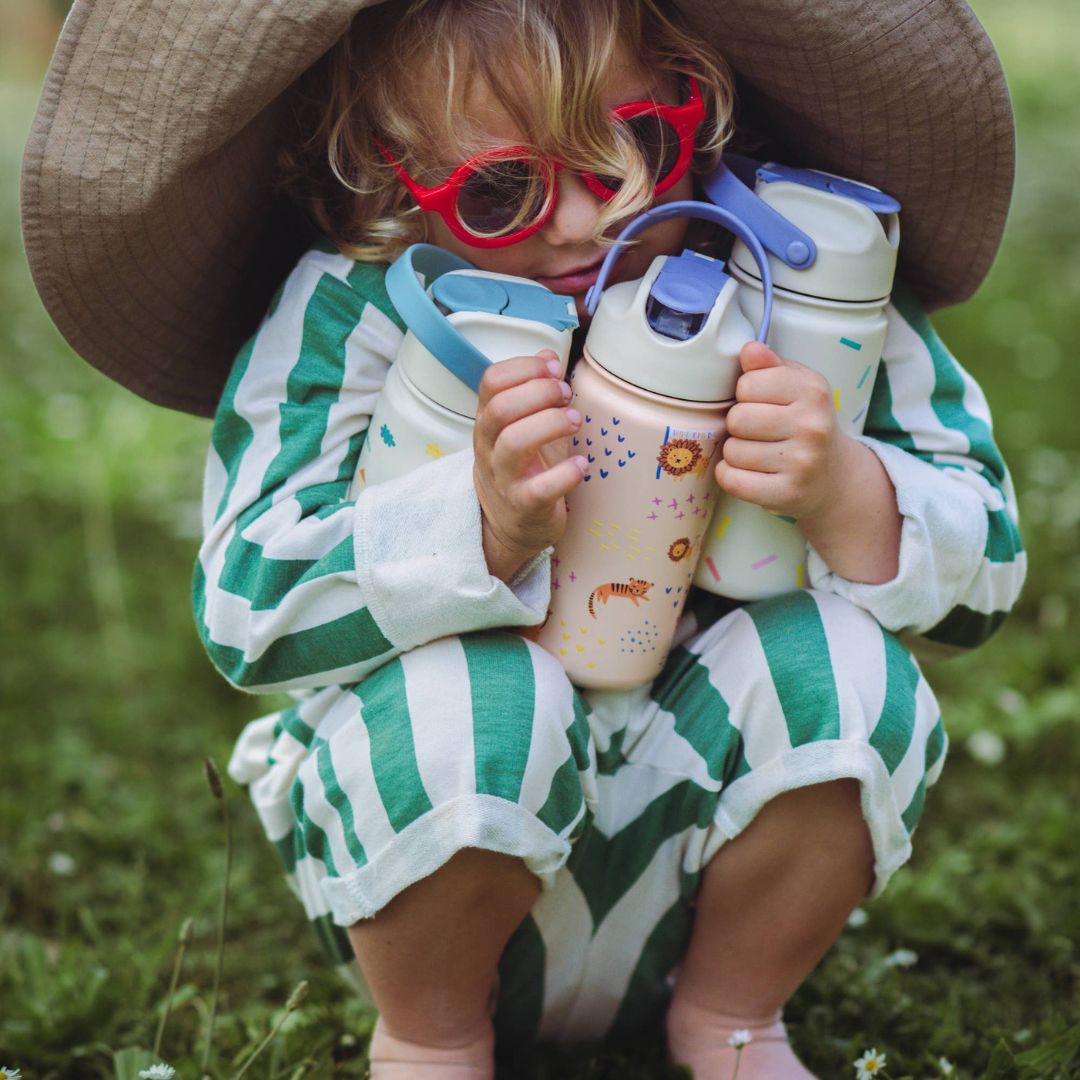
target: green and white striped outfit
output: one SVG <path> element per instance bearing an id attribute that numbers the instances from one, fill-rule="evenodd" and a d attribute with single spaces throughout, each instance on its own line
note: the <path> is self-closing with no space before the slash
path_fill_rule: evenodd
<path id="1" fill-rule="evenodd" d="M 549 553 L 537 557 L 508 587 L 486 572 L 469 451 L 440 458 L 400 479 L 356 493 L 356 458 L 402 329 L 383 288 L 383 268 L 359 265 L 323 248 L 308 252 L 282 287 L 265 322 L 236 360 L 216 418 L 206 475 L 203 543 L 193 585 L 199 629 L 215 665 L 234 685 L 253 692 L 288 690 L 296 703 L 245 728 L 229 766 L 232 777 L 245 784 L 308 915 L 336 960 L 351 958 L 343 927 L 377 912 L 395 895 L 468 845 L 519 855 L 544 884 L 540 899 L 513 937 L 501 962 L 497 1025 L 502 1043 L 632 1038 L 661 1019 L 690 927 L 693 899 L 704 865 L 773 796 L 801 785 L 858 777 L 876 859 L 875 895 L 907 857 L 927 788 L 940 773 L 948 743 L 933 694 L 901 637 L 955 649 L 972 647 L 994 630 L 1016 598 L 1025 572 L 1011 483 L 992 439 L 985 399 L 906 296 L 889 309 L 890 331 L 864 437 L 892 477 L 904 520 L 897 580 L 873 587 L 845 581 L 812 556 L 812 589 L 741 607 L 695 592 L 680 623 L 677 645 L 659 679 L 639 690 L 579 692 L 550 655 L 506 628 L 540 624 L 549 598 Z"/>

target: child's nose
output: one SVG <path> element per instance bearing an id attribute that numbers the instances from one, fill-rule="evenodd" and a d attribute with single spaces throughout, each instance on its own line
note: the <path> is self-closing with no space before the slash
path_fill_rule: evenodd
<path id="1" fill-rule="evenodd" d="M 563 170 L 558 175 L 558 192 L 554 208 L 543 230 L 544 237 L 551 244 L 581 244 L 591 240 L 602 204 L 578 175 L 568 170 Z"/>

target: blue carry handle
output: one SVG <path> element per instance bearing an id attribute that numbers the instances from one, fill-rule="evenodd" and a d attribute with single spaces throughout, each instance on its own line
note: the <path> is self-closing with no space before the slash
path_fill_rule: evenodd
<path id="1" fill-rule="evenodd" d="M 711 203 L 736 215 L 755 235 L 769 252 L 793 269 L 806 269 L 815 262 L 817 255 L 816 245 L 812 238 L 761 199 L 753 189 L 760 164 L 752 159 L 727 153 L 711 173 L 703 179 L 702 186 Z"/>
<path id="2" fill-rule="evenodd" d="M 745 156 L 727 153 L 710 174 L 703 178 L 702 185 L 711 202 L 736 214 L 754 231 L 767 251 L 793 269 L 807 269 L 816 261 L 817 249 L 813 239 L 763 200 L 756 192 L 757 181 L 768 183 L 786 181 L 856 201 L 877 214 L 899 213 L 901 205 L 895 198 L 873 187 L 817 170 L 792 167 L 772 162 L 764 164 Z"/>
<path id="3" fill-rule="evenodd" d="M 449 371 L 478 394 L 480 380 L 491 361 L 456 331 L 429 296 L 416 275 L 419 270 L 429 284 L 444 274 L 454 270 L 475 269 L 470 263 L 440 248 L 426 244 L 413 244 L 387 270 L 385 281 L 390 300 L 408 327 L 429 352 L 439 360 Z"/>
<path id="4" fill-rule="evenodd" d="M 472 264 L 440 248 L 426 244 L 416 244 L 409 247 L 388 269 L 385 280 L 389 297 L 409 329 L 430 353 L 455 376 L 476 392 L 490 360 L 457 331 L 417 278 L 417 270 L 423 275 L 435 298 L 452 311 L 476 311 L 537 321 L 560 331 L 576 329 L 578 323 L 570 298 L 554 293 L 540 285 L 522 280 L 498 280 L 490 278 L 443 278 L 453 270 L 477 270 Z"/>
<path id="5" fill-rule="evenodd" d="M 726 210 L 705 202 L 686 200 L 663 204 L 642 214 L 623 229 L 606 255 L 596 281 L 586 295 L 586 309 L 590 315 L 594 314 L 611 268 L 627 241 L 653 225 L 674 218 L 695 218 L 719 224 L 733 233 L 747 245 L 760 269 L 764 295 L 763 313 L 756 340 L 765 343 L 771 322 L 773 295 L 772 273 L 763 245 L 742 220 Z"/>

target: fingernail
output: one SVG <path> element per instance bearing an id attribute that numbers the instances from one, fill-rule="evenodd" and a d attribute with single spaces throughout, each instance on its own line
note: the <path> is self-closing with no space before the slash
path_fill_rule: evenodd
<path id="1" fill-rule="evenodd" d="M 546 366 L 550 373 L 558 378 L 562 373 L 561 363 L 556 359 L 550 359 L 546 361 Z"/>
<path id="2" fill-rule="evenodd" d="M 567 417 L 571 424 L 575 426 L 579 425 L 581 421 L 581 414 L 575 409 L 569 407 L 566 411 Z"/>
<path id="3" fill-rule="evenodd" d="M 568 383 L 562 381 L 559 385 L 564 401 L 570 401 L 572 394 L 572 390 Z"/>
<path id="4" fill-rule="evenodd" d="M 587 471 L 587 461 L 585 457 L 581 456 L 576 456 L 572 459 L 584 475 Z"/>

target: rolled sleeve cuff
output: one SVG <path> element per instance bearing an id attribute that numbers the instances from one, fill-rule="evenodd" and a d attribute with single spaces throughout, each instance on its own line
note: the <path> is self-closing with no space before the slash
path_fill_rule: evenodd
<path id="1" fill-rule="evenodd" d="M 922 633 L 937 625 L 957 604 L 978 571 L 986 543 L 988 523 L 985 503 L 973 489 L 951 479 L 945 471 L 895 446 L 864 436 L 859 439 L 878 456 L 895 489 L 898 509 L 903 517 L 897 575 L 889 582 L 874 585 L 854 582 L 833 573 L 812 546 L 808 558 L 808 574 L 813 587 L 840 595 L 872 614 L 883 627 L 894 632 L 906 630 Z"/>
<path id="2" fill-rule="evenodd" d="M 398 649 L 407 650 L 444 636 L 498 627 L 539 625 L 545 618 L 550 595 L 550 551 L 543 551 L 523 567 L 508 586 L 489 573 L 483 551 L 480 509 L 472 478 L 472 449 L 468 449 L 436 460 L 393 480 L 364 489 L 356 504 L 354 535 L 357 580 L 370 612 L 383 633 Z"/>

